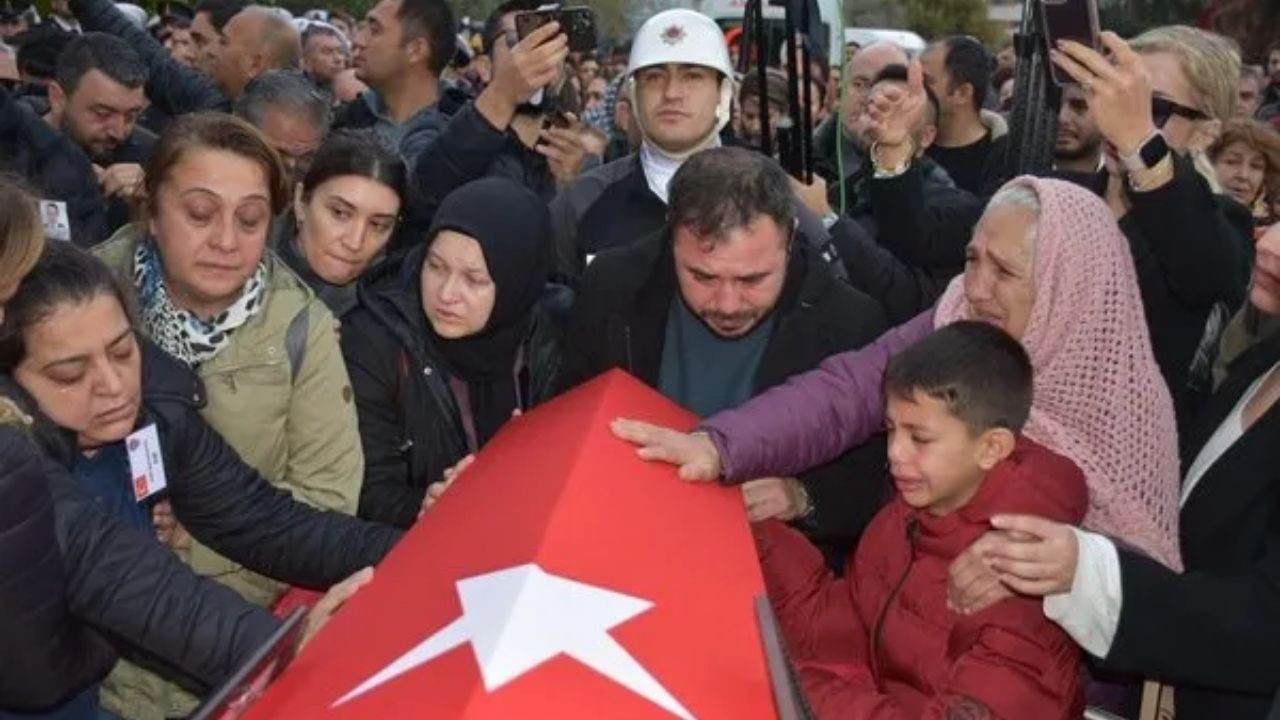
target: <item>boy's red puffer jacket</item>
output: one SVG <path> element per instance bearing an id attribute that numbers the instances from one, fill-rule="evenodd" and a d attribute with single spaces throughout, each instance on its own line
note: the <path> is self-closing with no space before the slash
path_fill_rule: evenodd
<path id="1" fill-rule="evenodd" d="M 1089 502 L 1083 474 L 1072 462 L 1024 438 L 1009 458 L 991 471 L 973 499 L 964 507 L 942 518 L 911 508 L 898 497 L 878 514 L 867 529 L 843 579 L 835 579 L 823 566 L 822 557 L 801 535 L 775 520 L 755 526 L 768 592 L 807 694 L 820 720 L 943 718 L 1066 720 L 1080 717 L 1083 710 L 1080 651 L 1070 638 L 1043 615 L 1040 598 L 1014 597 L 971 616 L 960 616 L 947 609 L 946 590 L 950 563 L 989 529 L 993 514 L 1030 514 L 1073 525 L 1081 522 Z"/>

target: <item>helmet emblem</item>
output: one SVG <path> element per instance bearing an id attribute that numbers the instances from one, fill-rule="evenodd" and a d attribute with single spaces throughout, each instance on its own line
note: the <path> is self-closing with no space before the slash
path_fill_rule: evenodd
<path id="1" fill-rule="evenodd" d="M 683 27 L 679 25 L 671 25 L 663 31 L 661 38 L 665 44 L 673 46 L 679 44 L 686 38 L 687 34 Z"/>

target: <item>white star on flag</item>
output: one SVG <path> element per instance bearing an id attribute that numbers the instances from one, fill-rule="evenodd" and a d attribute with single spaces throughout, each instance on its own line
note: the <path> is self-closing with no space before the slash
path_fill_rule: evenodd
<path id="1" fill-rule="evenodd" d="M 608 631 L 654 607 L 652 602 L 547 573 L 535 564 L 527 564 L 461 580 L 456 583 L 464 614 L 440 630 L 335 702 L 335 708 L 469 641 L 487 691 L 491 692 L 563 653 L 684 720 L 695 719 Z"/>

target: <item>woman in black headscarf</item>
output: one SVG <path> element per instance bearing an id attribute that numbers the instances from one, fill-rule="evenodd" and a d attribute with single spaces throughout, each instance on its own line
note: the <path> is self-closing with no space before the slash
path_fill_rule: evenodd
<path id="1" fill-rule="evenodd" d="M 547 284 L 551 272 L 550 217 L 544 201 L 510 180 L 491 178 L 470 183 L 453 192 L 437 210 L 426 244 L 359 290 L 359 305 L 344 318 L 341 342 L 356 398 L 366 470 L 359 506 L 360 517 L 405 528 L 418 517 L 428 487 L 485 444 L 511 416 L 549 398 L 560 360 L 561 329 L 573 297 L 567 288 Z"/>

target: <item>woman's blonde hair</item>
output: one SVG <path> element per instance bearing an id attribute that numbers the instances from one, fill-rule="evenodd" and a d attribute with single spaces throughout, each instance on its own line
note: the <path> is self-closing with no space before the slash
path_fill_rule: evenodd
<path id="1" fill-rule="evenodd" d="M 25 428 L 31 424 L 31 418 L 18 407 L 18 405 L 8 398 L 0 395 L 0 426 L 17 426 Z"/>
<path id="2" fill-rule="evenodd" d="M 1238 86 L 1241 69 L 1240 55 L 1233 42 L 1222 36 L 1203 30 L 1181 25 L 1152 28 L 1130 41 L 1130 45 L 1136 52 L 1144 54 L 1165 52 L 1177 57 L 1194 97 L 1195 106 L 1212 119 L 1225 122 L 1235 116 L 1238 102 Z"/>
<path id="3" fill-rule="evenodd" d="M 19 282 L 35 265 L 43 250 L 45 241 L 36 199 L 21 179 L 9 174 L 0 174 L 0 231 L 0 288 L 6 288 Z"/>
<path id="4" fill-rule="evenodd" d="M 1195 107 L 1214 121 L 1224 123 L 1235 116 L 1238 103 L 1238 86 L 1241 69 L 1240 55 L 1234 42 L 1220 35 L 1184 25 L 1172 25 L 1150 29 L 1130 41 L 1131 48 L 1140 54 L 1168 53 L 1176 57 L 1189 85 Z M 1191 156 L 1197 170 L 1206 180 L 1215 194 L 1220 194 L 1222 190 L 1215 171 L 1205 152 L 1196 150 Z"/>

